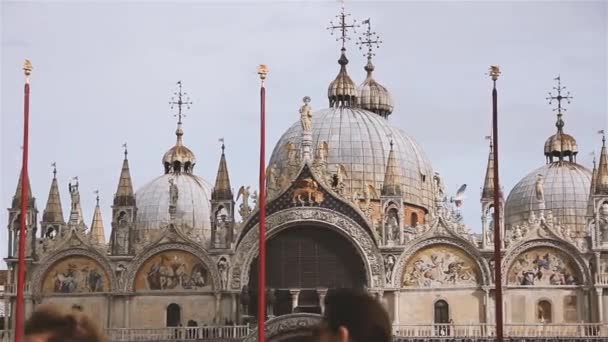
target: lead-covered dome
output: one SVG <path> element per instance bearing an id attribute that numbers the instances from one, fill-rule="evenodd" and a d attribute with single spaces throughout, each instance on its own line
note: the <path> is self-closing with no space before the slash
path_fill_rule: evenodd
<path id="1" fill-rule="evenodd" d="M 211 185 L 201 178 L 192 174 L 186 173 L 173 174 L 169 173 L 159 177 L 144 186 L 136 192 L 137 213 L 136 218 L 136 229 L 141 233 L 152 230 L 164 229 L 170 224 L 170 214 L 169 209 L 171 202 L 171 181 L 176 186 L 177 192 L 175 223 L 179 226 L 183 227 L 185 232 L 193 232 L 193 235 L 208 238 L 210 233 L 210 209 Z"/>
<path id="2" fill-rule="evenodd" d="M 562 225 L 568 225 L 572 231 L 585 232 L 585 221 L 591 178 L 591 172 L 581 165 L 567 161 L 561 161 L 547 164 L 531 172 L 519 182 L 511 191 L 507 199 L 505 209 L 505 220 L 506 228 L 509 229 L 528 220 L 532 211 L 538 216 L 542 201 L 537 193 L 537 182 L 542 182 L 544 205 L 546 210 L 551 210 L 554 221 Z"/>
<path id="3" fill-rule="evenodd" d="M 384 181 L 391 140 L 394 144 L 394 156 L 399 169 L 396 178 L 401 188 L 405 202 L 431 210 L 434 202 L 432 178 L 433 172 L 430 161 L 415 140 L 402 130 L 391 125 L 388 120 L 374 113 L 358 108 L 334 107 L 313 113 L 312 147 L 317 148 L 327 142 L 327 169 L 332 172 L 341 164 L 346 170 L 345 184 L 350 193 L 357 192 L 362 195 L 366 183 L 374 186 L 379 193 Z M 269 165 L 274 165 L 279 174 L 286 172 L 289 167 L 289 158 L 287 149 L 288 145 L 299 151 L 301 147 L 302 128 L 299 122 L 291 126 L 282 136 L 274 148 Z"/>

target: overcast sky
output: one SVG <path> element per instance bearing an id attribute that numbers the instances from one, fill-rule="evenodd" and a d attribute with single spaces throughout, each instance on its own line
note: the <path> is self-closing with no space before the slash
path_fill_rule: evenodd
<path id="1" fill-rule="evenodd" d="M 110 233 L 110 207 L 122 164 L 122 143 L 128 142 L 131 173 L 136 190 L 163 173 L 160 157 L 175 143 L 175 120 L 168 105 L 176 82 L 181 79 L 194 104 L 184 120 L 185 142 L 195 153 L 198 160 L 195 172 L 213 184 L 220 154 L 218 138 L 225 137 L 232 185 L 257 184 L 259 82 L 255 69 L 261 62 L 271 67 L 268 82 L 268 142 L 271 147 L 296 119 L 302 96 L 311 95 L 313 109 L 327 108 L 326 90 L 338 71 L 339 44 L 325 29 L 340 9 L 337 1 L 159 2 L 1 2 L 1 180 L 0 203 L 4 209 L 10 206 L 21 164 L 23 89 L 22 60 L 29 57 L 34 65 L 31 96 L 30 177 L 41 220 L 52 176 L 51 162 L 56 162 L 65 217 L 69 212 L 68 180 L 78 175 L 85 221 L 89 226 L 95 204 L 94 190 L 99 188 L 107 239 Z M 413 136 L 431 159 L 434 169 L 444 175 L 449 192 L 455 192 L 460 184 L 469 184 L 463 213 L 467 224 L 475 231 L 481 230 L 479 196 L 487 160 L 488 144 L 483 138 L 491 132 L 491 80 L 484 74 L 490 64 L 500 64 L 503 74 L 499 81 L 501 182 L 507 193 L 523 176 L 544 164 L 543 143 L 555 130 L 555 116 L 545 99 L 558 73 L 574 97 L 565 116 L 565 131 L 577 137 L 580 151 L 578 162 L 591 168 L 590 152 L 599 150 L 601 142 L 596 132 L 607 127 L 607 39 L 608 7 L 606 2 L 467 2 L 347 1 L 347 10 L 360 21 L 369 17 L 384 42 L 375 59 L 375 78 L 390 89 L 396 102 L 390 121 Z M 363 82 L 365 58 L 352 42 L 348 44 L 349 73 L 356 83 Z M 0 255 L 6 256 L 6 229 L 0 233 Z M 0 225 L 7 227 L 7 211 L 1 210 Z"/>

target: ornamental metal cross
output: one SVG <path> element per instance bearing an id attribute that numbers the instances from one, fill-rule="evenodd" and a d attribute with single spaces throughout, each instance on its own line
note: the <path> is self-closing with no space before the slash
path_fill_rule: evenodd
<path id="1" fill-rule="evenodd" d="M 545 99 L 549 100 L 549 104 L 553 104 L 554 99 L 555 100 L 559 103 L 558 104 L 557 108 L 554 108 L 553 111 L 557 111 L 559 115 L 560 114 L 561 114 L 563 110 L 565 113 L 566 109 L 562 106 L 561 102 L 562 100 L 566 100 L 568 104 L 572 101 L 569 101 L 574 98 L 571 96 L 569 91 L 564 95 L 562 95 L 562 91 L 566 89 L 566 87 L 561 85 L 561 78 L 559 75 L 553 80 L 556 80 L 558 84 L 557 87 L 553 87 L 553 89 L 557 91 L 557 95 L 555 96 L 550 92 L 549 91 L 549 95 L 550 96 Z"/>
<path id="2" fill-rule="evenodd" d="M 364 46 L 367 46 L 367 50 L 364 54 L 368 59 L 372 59 L 370 58 L 376 55 L 373 52 L 374 46 L 379 49 L 381 42 L 379 35 L 375 32 L 371 31 L 371 23 L 369 18 L 362 22 L 362 24 L 367 24 L 367 29 L 359 38 L 359 42 L 356 43 L 359 45 L 359 50 L 363 50 Z"/>
<path id="3" fill-rule="evenodd" d="M 182 124 L 182 117 L 186 116 L 182 111 L 182 107 L 185 107 L 185 109 L 190 109 L 190 106 L 192 103 L 186 93 L 182 91 L 182 85 L 181 80 L 177 82 L 179 88 L 178 92 L 173 93 L 176 95 L 170 99 L 172 100 L 168 103 L 171 105 L 171 109 L 174 109 L 177 105 L 178 113 L 173 115 L 178 117 L 178 124 Z M 177 97 L 177 100 L 174 98 Z"/>
<path id="4" fill-rule="evenodd" d="M 351 29 L 355 32 L 355 28 L 358 27 L 354 18 L 352 24 L 346 24 L 346 18 L 352 15 L 345 13 L 344 0 L 341 0 L 341 9 L 340 14 L 336 15 L 336 18 L 338 18 L 339 22 L 335 24 L 333 21 L 330 21 L 330 26 L 326 29 L 330 30 L 330 34 L 333 35 L 335 29 L 340 29 L 341 33 L 340 37 L 336 38 L 336 41 L 342 40 L 342 47 L 344 50 L 346 40 L 350 40 L 350 37 L 347 36 L 348 30 Z"/>

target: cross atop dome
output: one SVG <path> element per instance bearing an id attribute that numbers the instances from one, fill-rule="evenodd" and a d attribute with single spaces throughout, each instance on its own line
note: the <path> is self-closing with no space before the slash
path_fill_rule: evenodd
<path id="1" fill-rule="evenodd" d="M 375 32 L 371 30 L 371 20 L 372 19 L 368 18 L 361 23 L 367 25 L 367 30 L 363 32 L 361 36 L 359 36 L 359 42 L 357 44 L 362 51 L 366 46 L 367 50 L 363 55 L 369 60 L 376 55 L 372 50 L 379 48 L 381 43 L 383 43 L 380 39 L 379 35 Z"/>
<path id="2" fill-rule="evenodd" d="M 165 173 L 191 173 L 193 167 L 196 162 L 196 159 L 192 151 L 183 145 L 183 139 L 182 118 L 185 117 L 184 111 L 190 108 L 191 102 L 187 93 L 182 91 L 182 81 L 177 81 L 178 91 L 174 92 L 174 96 L 169 103 L 172 109 L 177 108 L 177 112 L 174 116 L 178 117 L 177 129 L 175 133 L 177 137 L 176 143 L 163 157 L 163 164 L 165 169 Z"/>
<path id="3" fill-rule="evenodd" d="M 181 80 L 177 82 L 178 87 L 178 91 L 174 92 L 174 96 L 169 103 L 171 107 L 169 108 L 173 109 L 177 106 L 178 112 L 174 116 L 178 117 L 178 125 L 182 124 L 182 117 L 187 116 L 182 112 L 186 109 L 190 109 L 190 106 L 192 103 L 189 98 L 187 93 L 182 91 L 182 85 Z"/>
<path id="4" fill-rule="evenodd" d="M 551 92 L 547 93 L 550 95 L 545 99 L 549 100 L 549 104 L 553 104 L 553 101 L 557 101 L 557 108 L 554 108 L 553 111 L 557 111 L 559 116 L 562 112 L 567 110 L 562 106 L 562 100 L 566 100 L 569 105 L 571 102 L 572 97 L 569 91 L 564 95 L 562 95 L 562 91 L 566 89 L 566 87 L 561 85 L 561 76 L 559 75 L 553 79 L 557 81 L 557 87 L 553 87 L 554 90 L 557 91 L 557 95 L 554 96 Z"/>
<path id="5" fill-rule="evenodd" d="M 355 34 L 356 30 L 359 25 L 356 24 L 356 20 L 354 18 L 352 24 L 347 24 L 347 18 L 351 16 L 351 14 L 345 12 L 345 7 L 344 0 L 341 0 L 341 11 L 336 17 L 338 20 L 337 24 L 330 20 L 330 26 L 326 29 L 330 30 L 330 34 L 333 35 L 335 30 L 338 29 L 340 30 L 340 36 L 335 41 L 342 41 L 342 48 L 344 51 L 346 41 L 351 39 L 348 36 L 348 32 L 351 28 Z"/>

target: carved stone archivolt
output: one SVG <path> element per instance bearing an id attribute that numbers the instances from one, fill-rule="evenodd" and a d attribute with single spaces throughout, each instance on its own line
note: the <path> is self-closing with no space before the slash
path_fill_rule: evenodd
<path id="1" fill-rule="evenodd" d="M 132 263 L 127 272 L 126 281 L 125 281 L 127 289 L 119 289 L 122 291 L 130 292 L 135 291 L 135 278 L 139 270 L 146 261 L 157 254 L 165 251 L 174 250 L 184 251 L 192 254 L 200 260 L 209 271 L 211 281 L 213 290 L 218 291 L 221 289 L 221 282 L 219 272 L 216 265 L 203 249 L 195 245 L 184 243 L 165 243 L 153 247 L 140 254 Z"/>
<path id="2" fill-rule="evenodd" d="M 397 287 L 402 287 L 402 281 L 406 266 L 410 264 L 411 259 L 420 251 L 424 249 L 431 249 L 435 246 L 450 247 L 461 251 L 463 254 L 468 256 L 474 262 L 476 270 L 475 271 L 479 270 L 475 285 L 471 284 L 465 285 L 463 286 L 481 286 L 490 284 L 490 271 L 488 265 L 482 260 L 484 260 L 478 250 L 468 243 L 455 238 L 445 237 L 437 237 L 419 241 L 404 251 L 398 259 L 394 268 L 392 282 Z"/>
<path id="3" fill-rule="evenodd" d="M 311 336 L 312 331 L 321 321 L 321 315 L 302 313 L 296 313 L 277 317 L 266 322 L 266 337 L 269 342 L 285 340 L 289 337 L 302 337 Z M 257 329 L 252 331 L 248 337 L 244 339 L 244 342 L 253 342 L 257 341 Z"/>
<path id="4" fill-rule="evenodd" d="M 332 229 L 339 233 L 351 242 L 357 248 L 366 268 L 366 276 L 368 287 L 381 287 L 383 283 L 383 259 L 373 239 L 367 231 L 345 215 L 328 209 L 316 207 L 292 208 L 275 213 L 267 217 L 267 239 L 271 239 L 275 235 L 284 230 L 311 223 Z M 249 278 L 249 270 L 251 263 L 258 253 L 259 224 L 248 230 L 236 249 L 231 268 L 231 289 L 240 290 L 242 286 L 248 284 Z"/>
<path id="5" fill-rule="evenodd" d="M 109 292 L 116 292 L 118 287 L 116 278 L 112 269 L 110 262 L 101 254 L 93 250 L 79 247 L 74 248 L 70 248 L 49 256 L 48 258 L 41 260 L 40 264 L 36 268 L 32 277 L 33 291 L 33 296 L 40 296 L 42 293 L 43 281 L 45 278 L 48 271 L 58 262 L 64 259 L 72 257 L 87 257 L 94 260 L 96 262 L 101 266 L 107 275 L 109 280 Z"/>
<path id="6" fill-rule="evenodd" d="M 558 250 L 569 256 L 572 261 L 570 265 L 575 268 L 575 270 L 581 278 L 577 283 L 585 285 L 590 285 L 591 277 L 587 266 L 580 252 L 576 250 L 573 246 L 563 242 L 546 239 L 538 239 L 524 242 L 514 248 L 509 250 L 505 257 L 501 266 L 502 274 L 507 275 L 507 271 L 510 270 L 514 262 L 524 253 L 531 250 L 544 247 Z M 507 278 L 506 275 L 503 279 L 503 284 L 507 285 Z"/>

